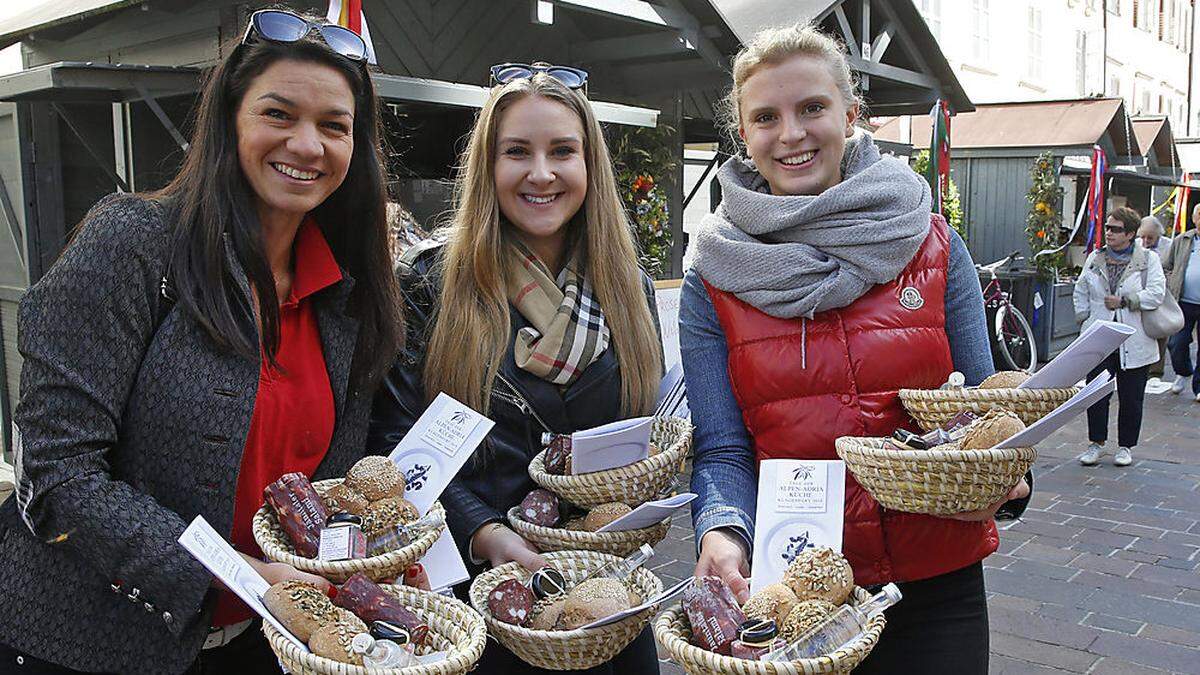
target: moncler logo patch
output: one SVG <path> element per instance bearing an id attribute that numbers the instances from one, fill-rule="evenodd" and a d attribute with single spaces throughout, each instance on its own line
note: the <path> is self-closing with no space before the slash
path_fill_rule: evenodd
<path id="1" fill-rule="evenodd" d="M 923 307 L 925 302 L 918 289 L 914 287 L 910 286 L 902 289 L 900 296 L 900 302 L 901 306 L 909 310 L 914 311 L 918 310 Z"/>

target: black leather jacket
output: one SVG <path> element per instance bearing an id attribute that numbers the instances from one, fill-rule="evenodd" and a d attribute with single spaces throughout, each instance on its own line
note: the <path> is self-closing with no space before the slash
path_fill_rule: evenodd
<path id="1" fill-rule="evenodd" d="M 536 486 L 527 473 L 528 464 L 542 448 L 540 438 L 543 432 L 569 433 L 622 419 L 619 402 L 620 371 L 614 349 L 608 349 L 565 390 L 516 367 L 511 346 L 517 330 L 530 324 L 515 308 L 509 306 L 513 336 L 494 385 L 488 416 L 496 423 L 473 459 L 469 460 L 440 498 L 447 512 L 447 524 L 466 562 L 469 538 L 483 524 L 505 520 L 505 514 Z M 367 443 L 369 453 L 386 454 L 399 442 L 427 406 L 422 379 L 424 355 L 441 286 L 441 243 L 428 239 L 409 250 L 397 269 L 405 306 L 407 337 L 405 350 L 376 394 Z M 659 331 L 652 280 L 643 273 L 643 285 L 656 327 Z M 472 576 L 479 570 L 471 564 Z"/>

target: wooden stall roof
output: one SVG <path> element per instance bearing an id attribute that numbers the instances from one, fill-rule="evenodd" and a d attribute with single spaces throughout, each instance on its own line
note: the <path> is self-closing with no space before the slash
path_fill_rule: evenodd
<path id="1" fill-rule="evenodd" d="M 51 2 L 45 2 L 13 15 L 0 23 L 0 48 L 9 46 L 20 41 L 31 33 L 49 30 L 95 16 L 129 6 L 140 4 L 145 0 L 55 0 Z"/>
<path id="2" fill-rule="evenodd" d="M 1170 167 L 1178 167 L 1180 162 L 1175 147 L 1175 141 L 1169 120 L 1165 115 L 1133 117 L 1132 124 L 1140 154 L 1146 157 L 1153 157 L 1157 166 Z"/>
<path id="3" fill-rule="evenodd" d="M 1088 146 L 1099 142 L 1108 134 L 1115 150 L 1139 150 L 1127 132 L 1123 101 L 1119 98 L 1091 98 L 1054 101 L 977 104 L 974 112 L 957 114 L 952 118 L 951 129 L 952 148 L 1042 148 Z M 930 120 L 928 116 L 913 116 L 910 142 L 915 147 L 927 147 L 930 141 Z M 892 118 L 881 123 L 875 134 L 878 139 L 899 142 L 901 118 Z"/>

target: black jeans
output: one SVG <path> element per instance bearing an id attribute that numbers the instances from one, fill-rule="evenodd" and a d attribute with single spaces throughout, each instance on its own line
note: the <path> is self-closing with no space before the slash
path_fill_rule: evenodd
<path id="1" fill-rule="evenodd" d="M 1149 366 L 1123 370 L 1119 364 L 1119 354 L 1115 351 L 1091 372 L 1086 379 L 1090 382 L 1106 370 L 1114 375 L 1117 383 L 1118 407 L 1118 447 L 1132 448 L 1138 444 L 1142 420 L 1144 395 Z M 1111 393 L 1088 408 L 1087 412 L 1089 441 L 1099 444 L 1104 444 L 1108 437 L 1108 421 Z"/>
<path id="2" fill-rule="evenodd" d="M 581 675 L 657 675 L 659 671 L 657 652 L 651 628 L 647 626 L 626 648 L 609 661 L 589 669 L 580 671 L 551 671 L 537 668 L 524 662 L 506 648 L 489 639 L 482 657 L 475 670 L 471 671 L 475 675 L 553 675 L 565 673 Z"/>
<path id="3" fill-rule="evenodd" d="M 1191 347 L 1193 334 L 1197 335 L 1197 342 L 1200 342 L 1200 306 L 1192 303 L 1180 301 L 1179 304 L 1184 316 L 1184 327 L 1168 339 L 1168 349 L 1171 358 L 1172 366 L 1177 375 L 1192 377 L 1192 394 L 1200 394 L 1200 368 L 1194 368 L 1191 353 Z"/>
<path id="4" fill-rule="evenodd" d="M 989 628 L 982 563 L 976 563 L 962 569 L 929 579 L 898 584 L 904 598 L 886 611 L 887 621 L 879 642 L 871 653 L 854 671 L 854 675 L 875 675 L 922 674 L 987 675 L 989 660 Z"/>
<path id="5" fill-rule="evenodd" d="M 191 667 L 186 671 L 186 675 L 227 675 L 235 673 L 272 674 L 282 674 L 281 669 L 275 656 L 260 629 L 260 623 L 257 619 L 246 630 L 224 646 L 208 650 L 202 650 Z M 0 644 L 0 675 L 65 675 L 82 672 L 62 667 Z"/>

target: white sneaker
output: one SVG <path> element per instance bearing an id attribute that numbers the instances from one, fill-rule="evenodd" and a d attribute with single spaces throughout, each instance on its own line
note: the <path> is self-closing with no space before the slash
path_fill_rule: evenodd
<path id="1" fill-rule="evenodd" d="M 1200 393 L 1197 393 L 1195 396 L 1195 400 L 1196 402 L 1200 402 Z"/>
<path id="2" fill-rule="evenodd" d="M 1190 376 L 1178 375 L 1171 387 L 1171 393 L 1175 394 L 1179 394 L 1185 389 L 1187 382 L 1190 378 Z"/>
<path id="3" fill-rule="evenodd" d="M 1099 444 L 1091 443 L 1085 452 L 1079 456 L 1078 460 L 1082 466 L 1093 466 L 1097 464 L 1103 452 L 1102 448 Z"/>
<path id="4" fill-rule="evenodd" d="M 1121 446 L 1114 457 L 1113 462 L 1115 466 L 1122 467 L 1129 466 L 1132 462 L 1131 451 L 1127 448 Z"/>

